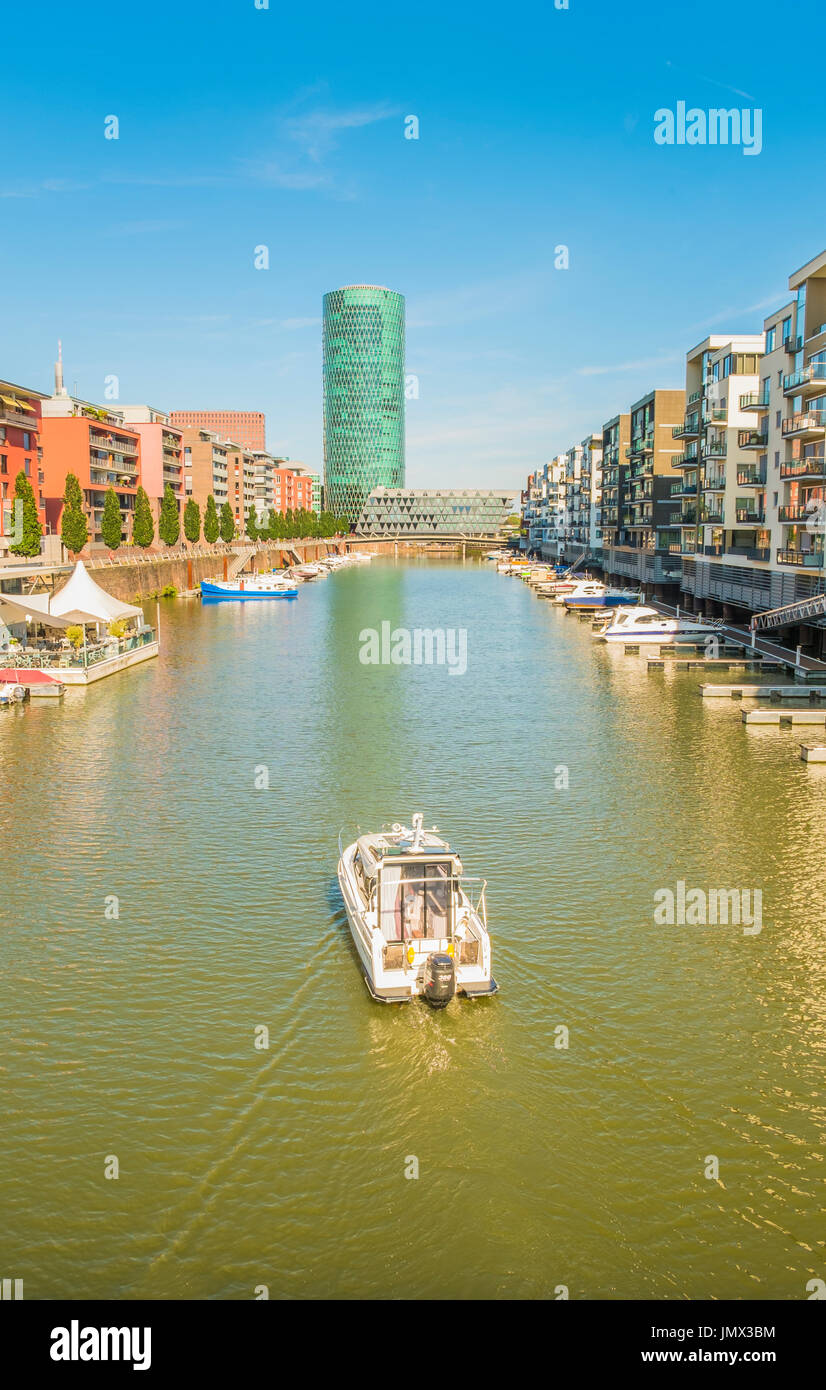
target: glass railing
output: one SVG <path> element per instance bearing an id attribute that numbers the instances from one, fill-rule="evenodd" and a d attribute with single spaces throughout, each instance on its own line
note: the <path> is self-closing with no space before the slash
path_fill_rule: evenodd
<path id="1" fill-rule="evenodd" d="M 782 434 L 785 436 L 808 431 L 814 431 L 826 428 L 826 410 L 819 409 L 797 413 L 782 422 Z"/>
<path id="2" fill-rule="evenodd" d="M 783 377 L 783 392 L 791 392 L 809 383 L 826 383 L 826 362 L 814 362 L 809 364 L 800 371 Z"/>
<path id="3" fill-rule="evenodd" d="M 45 670 L 82 669 L 102 663 L 157 641 L 154 629 L 148 628 L 143 631 L 120 638 L 110 638 L 90 643 L 78 649 L 60 644 L 52 644 L 35 649 L 28 647 L 0 653 L 0 668 L 41 669 Z"/>
<path id="4" fill-rule="evenodd" d="M 740 409 L 745 411 L 753 409 L 768 409 L 770 404 L 768 396 L 759 391 L 741 394 L 739 398 L 739 403 Z"/>
<path id="5" fill-rule="evenodd" d="M 756 431 L 742 430 L 738 432 L 738 446 L 741 448 L 767 448 L 768 436 L 767 431 Z"/>
<path id="6" fill-rule="evenodd" d="M 738 486 L 764 485 L 766 481 L 766 474 L 764 470 L 754 467 L 738 469 L 736 477 Z"/>
<path id="7" fill-rule="evenodd" d="M 791 549 L 778 549 L 776 553 L 777 557 L 777 563 L 806 567 L 823 567 L 823 553 L 819 551 Z"/>

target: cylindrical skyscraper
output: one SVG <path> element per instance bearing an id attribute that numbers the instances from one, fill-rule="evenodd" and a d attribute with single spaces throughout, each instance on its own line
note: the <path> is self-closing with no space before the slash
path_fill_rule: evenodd
<path id="1" fill-rule="evenodd" d="M 405 306 L 403 296 L 384 287 L 353 284 L 325 294 L 323 304 L 323 343 L 325 508 L 355 522 L 369 493 L 378 486 L 403 487 L 405 483 Z"/>

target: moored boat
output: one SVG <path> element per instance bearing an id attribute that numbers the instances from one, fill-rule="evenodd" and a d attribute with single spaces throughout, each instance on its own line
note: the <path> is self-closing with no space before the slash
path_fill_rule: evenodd
<path id="1" fill-rule="evenodd" d="M 471 998 L 497 993 L 498 987 L 491 974 L 490 943 L 487 927 L 484 880 L 465 877 L 461 858 L 434 830 L 424 831 L 422 814 L 415 814 L 412 831 L 398 823 L 379 833 L 362 835 L 344 849 L 339 836 L 338 878 L 354 943 L 370 994 L 379 1002 L 407 1002 L 419 995 L 435 1008 L 445 1007 L 457 992 Z"/>
<path id="2" fill-rule="evenodd" d="M 721 624 L 712 620 L 707 621 L 689 616 L 669 617 L 650 607 L 639 605 L 626 608 L 613 614 L 607 624 L 598 634 L 601 640 L 632 642 L 643 640 L 650 641 L 665 640 L 671 642 L 699 640 L 717 631 Z"/>
<path id="3" fill-rule="evenodd" d="M 602 581 L 589 580 L 581 582 L 570 593 L 564 593 L 557 598 L 557 602 L 561 602 L 569 609 L 585 609 L 610 608 L 627 605 L 638 605 L 641 594 L 609 589 Z"/>
<path id="4" fill-rule="evenodd" d="M 202 581 L 200 586 L 202 597 L 222 599 L 286 599 L 298 597 L 298 587 L 294 582 L 274 575 L 258 574 L 237 577 L 230 580 L 222 580 Z"/>

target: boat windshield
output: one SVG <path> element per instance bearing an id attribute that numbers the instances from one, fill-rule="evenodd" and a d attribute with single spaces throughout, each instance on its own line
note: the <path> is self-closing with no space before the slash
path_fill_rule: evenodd
<path id="1" fill-rule="evenodd" d="M 380 878 L 380 928 L 387 941 L 442 940 L 452 936 L 452 866 L 450 861 L 427 863 L 396 863 L 385 860 L 382 864 Z"/>

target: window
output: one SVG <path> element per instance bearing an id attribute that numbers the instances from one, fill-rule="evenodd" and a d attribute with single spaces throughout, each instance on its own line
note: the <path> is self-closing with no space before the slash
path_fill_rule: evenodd
<path id="1" fill-rule="evenodd" d="M 766 333 L 766 353 L 772 352 L 775 348 L 776 338 L 776 326 L 772 326 Z"/>
<path id="2" fill-rule="evenodd" d="M 781 330 L 782 328 L 781 337 L 782 343 L 786 343 L 791 335 L 791 317 L 788 317 L 782 321 Z"/>
<path id="3" fill-rule="evenodd" d="M 22 436 L 23 440 L 23 446 L 24 450 L 31 450 L 31 437 L 30 432 L 24 431 Z"/>

